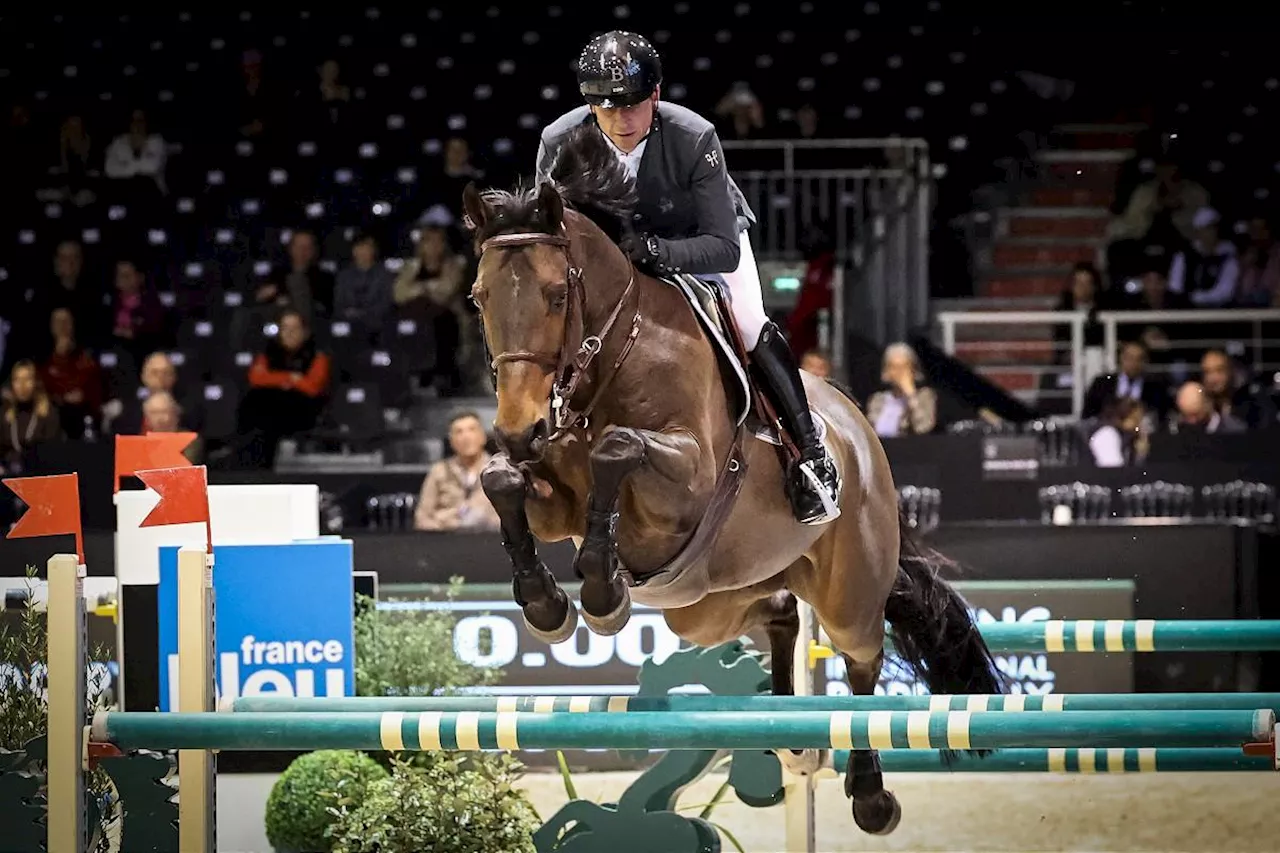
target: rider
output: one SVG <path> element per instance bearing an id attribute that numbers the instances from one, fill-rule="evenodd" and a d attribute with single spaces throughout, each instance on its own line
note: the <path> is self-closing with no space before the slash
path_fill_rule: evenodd
<path id="1" fill-rule="evenodd" d="M 755 217 L 727 171 L 719 136 L 711 123 L 685 107 L 659 100 L 662 71 L 659 54 L 646 38 L 626 31 L 610 31 L 591 39 L 577 59 L 578 87 L 587 104 L 569 111 L 542 130 L 537 165 L 539 178 L 546 178 L 557 147 L 570 132 L 587 121 L 595 124 L 612 144 L 618 157 L 636 180 L 639 202 L 634 222 L 638 237 L 623 246 L 637 265 L 657 275 L 684 274 L 720 277 L 729 293 L 733 316 L 764 390 L 800 451 L 800 459 L 787 473 L 787 491 L 796 519 L 807 524 L 823 524 L 839 516 L 840 475 L 819 437 L 796 361 L 780 330 L 765 314 L 758 271 L 748 234 Z"/>

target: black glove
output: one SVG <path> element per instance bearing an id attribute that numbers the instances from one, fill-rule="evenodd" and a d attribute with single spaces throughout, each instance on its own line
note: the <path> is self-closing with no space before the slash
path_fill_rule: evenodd
<path id="1" fill-rule="evenodd" d="M 661 274 L 667 271 L 666 265 L 660 261 L 658 238 L 645 234 L 628 233 L 620 242 L 620 246 L 636 266 L 646 271 Z"/>

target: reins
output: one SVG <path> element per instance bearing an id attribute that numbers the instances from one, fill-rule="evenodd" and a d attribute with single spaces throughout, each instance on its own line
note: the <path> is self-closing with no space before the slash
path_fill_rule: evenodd
<path id="1" fill-rule="evenodd" d="M 498 366 L 505 363 L 529 362 L 556 371 L 550 399 L 554 423 L 548 441 L 556 441 L 573 428 L 589 426 L 589 418 L 637 340 L 642 320 L 635 268 L 631 266 L 629 281 L 605 322 L 595 334 L 586 334 L 586 295 L 582 268 L 573 263 L 571 242 L 567 236 L 540 232 L 521 232 L 490 237 L 481 244 L 481 255 L 492 248 L 522 247 L 532 245 L 551 245 L 562 249 L 566 258 L 568 295 L 564 339 L 558 352 L 550 354 L 519 350 L 502 352 L 492 358 L 491 367 L 495 374 Z M 630 329 L 610 373 L 601 379 L 587 405 L 580 411 L 574 410 L 571 404 L 581 382 L 608 339 L 633 291 L 636 291 L 636 306 Z"/>

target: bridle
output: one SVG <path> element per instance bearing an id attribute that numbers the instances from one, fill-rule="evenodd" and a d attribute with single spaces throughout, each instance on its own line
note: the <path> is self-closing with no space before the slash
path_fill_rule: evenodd
<path id="1" fill-rule="evenodd" d="M 586 335 L 586 298 L 582 268 L 573 263 L 571 240 L 563 233 L 521 232 L 490 237 L 481 243 L 480 256 L 490 249 L 539 245 L 549 245 L 561 248 L 565 256 L 568 288 L 564 337 L 558 352 L 550 354 L 519 350 L 502 352 L 494 356 L 489 350 L 487 336 L 482 334 L 486 350 L 490 354 L 495 387 L 497 367 L 505 363 L 532 362 L 556 373 L 550 399 L 553 416 L 553 426 L 548 441 L 555 441 L 576 427 L 588 428 L 591 414 L 634 345 L 639 333 L 642 319 L 635 267 L 629 264 L 631 277 L 608 317 L 597 333 Z M 599 384 L 587 405 L 579 412 L 570 405 L 579 385 L 607 340 L 633 291 L 637 293 L 635 310 L 629 332 L 610 372 Z"/>

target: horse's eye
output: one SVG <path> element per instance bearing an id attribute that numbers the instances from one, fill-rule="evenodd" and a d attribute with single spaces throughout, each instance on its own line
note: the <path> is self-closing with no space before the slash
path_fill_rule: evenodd
<path id="1" fill-rule="evenodd" d="M 566 294 L 562 292 L 551 294 L 549 301 L 550 307 L 553 311 L 562 311 L 566 303 Z"/>

